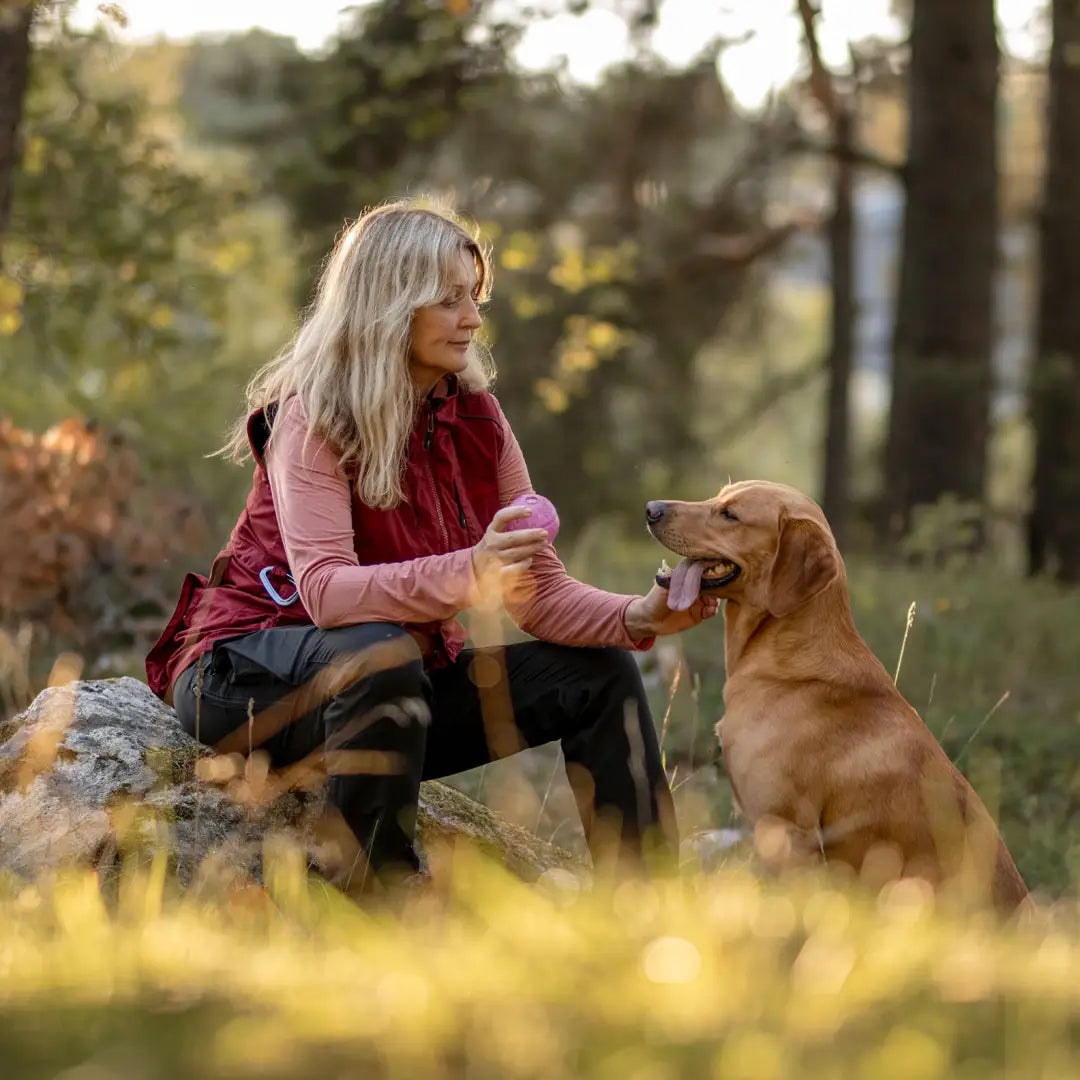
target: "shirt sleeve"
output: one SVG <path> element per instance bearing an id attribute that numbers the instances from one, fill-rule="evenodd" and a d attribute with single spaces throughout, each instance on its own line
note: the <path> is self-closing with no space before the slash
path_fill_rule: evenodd
<path id="1" fill-rule="evenodd" d="M 418 623 L 451 619 L 466 607 L 475 588 L 470 548 L 401 562 L 360 566 L 353 544 L 352 486 L 339 468 L 337 455 L 320 437 L 308 438 L 304 410 L 295 398 L 280 409 L 265 459 L 277 519 L 287 558 L 301 600 L 317 627 L 327 628 L 367 621 Z"/>
<path id="2" fill-rule="evenodd" d="M 626 631 L 625 612 L 635 596 L 609 592 L 582 583 L 569 574 L 552 546 L 533 559 L 526 584 L 519 598 L 506 601 L 507 611 L 520 629 L 537 638 L 558 644 L 581 646 L 615 646 L 644 651 L 652 647 L 656 638 L 632 639 Z M 504 506 L 517 496 L 533 491 L 524 456 L 505 416 L 500 413 L 504 434 L 504 442 L 499 464 L 499 499 Z"/>

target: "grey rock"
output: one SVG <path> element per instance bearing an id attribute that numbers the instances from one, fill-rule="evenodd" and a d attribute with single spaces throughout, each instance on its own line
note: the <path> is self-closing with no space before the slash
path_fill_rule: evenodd
<path id="1" fill-rule="evenodd" d="M 0 868 L 28 878 L 75 863 L 107 868 L 116 865 L 120 854 L 166 844 L 182 883 L 190 883 L 211 864 L 258 878 L 264 838 L 270 833 L 289 832 L 308 848 L 325 800 L 322 783 L 309 790 L 282 790 L 260 799 L 244 798 L 258 781 L 238 770 L 231 783 L 212 783 L 203 777 L 215 756 L 184 732 L 172 709 L 157 699 L 143 682 L 126 677 L 76 683 L 43 691 L 24 712 L 0 726 Z M 441 841 L 466 837 L 525 880 L 534 881 L 552 870 L 586 871 L 579 859 L 499 817 L 488 808 L 443 783 L 425 782 L 421 789 L 418 832 L 420 852 Z"/>

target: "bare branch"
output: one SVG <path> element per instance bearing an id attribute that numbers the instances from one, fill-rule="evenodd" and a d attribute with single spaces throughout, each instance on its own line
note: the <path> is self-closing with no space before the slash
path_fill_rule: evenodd
<path id="1" fill-rule="evenodd" d="M 759 423 L 767 411 L 791 395 L 802 391 L 824 372 L 826 366 L 819 358 L 790 371 L 782 373 L 771 379 L 753 395 L 741 412 L 722 426 L 720 431 L 713 436 L 715 443 L 722 444 L 734 440 L 748 433 Z"/>
<path id="2" fill-rule="evenodd" d="M 821 57 L 815 26 L 815 19 L 819 11 L 813 7 L 810 0 L 797 0 L 797 6 L 803 27 L 811 64 L 810 83 L 811 90 L 834 126 L 838 119 L 839 106 L 832 77 L 825 67 Z"/>
<path id="3" fill-rule="evenodd" d="M 792 152 L 809 152 L 832 156 L 839 161 L 874 168 L 893 175 L 902 181 L 907 179 L 907 164 L 884 157 L 862 147 L 846 146 L 835 142 L 825 143 L 802 135 L 793 137 L 787 148 Z"/>
<path id="4" fill-rule="evenodd" d="M 869 166 L 893 175 L 904 182 L 907 174 L 906 165 L 888 160 L 854 144 L 851 140 L 837 139 L 845 114 L 853 120 L 853 104 L 838 94 L 833 77 L 822 60 L 816 32 L 815 19 L 819 13 L 810 0 L 797 0 L 797 7 L 802 22 L 811 68 L 809 83 L 811 91 L 829 118 L 833 136 L 832 143 L 824 145 L 813 141 L 804 135 L 793 136 L 790 148 L 827 154 L 839 163 Z M 849 47 L 853 68 L 857 76 L 863 62 L 853 45 Z"/>
<path id="5" fill-rule="evenodd" d="M 705 237 L 698 246 L 696 255 L 736 267 L 746 266 L 781 247 L 795 232 L 819 228 L 821 222 L 815 217 L 807 215 L 792 218 L 780 225 L 754 232 L 727 236 Z"/>
<path id="6" fill-rule="evenodd" d="M 792 116 L 786 122 L 773 127 L 763 126 L 756 131 L 753 143 L 736 166 L 723 179 L 713 194 L 712 203 L 713 207 L 730 205 L 738 185 L 774 160 L 790 152 L 794 143 L 801 137 L 797 123 Z"/>

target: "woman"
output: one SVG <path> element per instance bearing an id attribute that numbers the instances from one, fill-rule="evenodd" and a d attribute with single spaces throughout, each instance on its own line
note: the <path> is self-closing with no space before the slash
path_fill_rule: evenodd
<path id="1" fill-rule="evenodd" d="M 328 799 L 348 827 L 345 877 L 359 865 L 386 881 L 417 869 L 413 843 L 419 782 L 467 769 L 520 749 L 559 739 L 595 858 L 601 836 L 614 836 L 619 857 L 639 862 L 650 831 L 668 851 L 676 842 L 670 797 L 648 704 L 630 650 L 648 649 L 656 635 L 678 632 L 716 613 L 717 602 L 703 597 L 687 613 L 668 610 L 665 591 L 654 585 L 645 596 L 622 596 L 590 587 L 569 577 L 542 529 L 505 527 L 529 511 L 506 504 L 532 487 L 519 446 L 489 386 L 493 372 L 475 337 L 492 280 L 487 252 L 454 216 L 400 201 L 370 210 L 346 230 L 329 256 L 313 303 L 293 342 L 250 382 L 246 410 L 225 449 L 236 460 L 255 459 L 253 485 L 245 507 L 208 578 L 188 574 L 174 616 L 147 659 L 148 681 L 194 737 L 225 752 L 262 746 L 277 768 L 317 759 L 330 775 Z M 462 609 L 502 600 L 517 625 L 538 640 L 487 650 L 463 649 Z"/>

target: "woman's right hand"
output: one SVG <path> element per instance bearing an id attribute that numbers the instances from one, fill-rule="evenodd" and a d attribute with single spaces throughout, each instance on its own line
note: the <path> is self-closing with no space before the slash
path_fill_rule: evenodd
<path id="1" fill-rule="evenodd" d="M 546 530 L 522 528 L 507 532 L 504 527 L 512 520 L 529 516 L 529 509 L 521 506 L 506 506 L 496 512 L 483 537 L 474 547 L 472 553 L 473 569 L 482 597 L 500 600 L 520 582 L 521 577 L 531 566 L 533 557 L 550 545 Z"/>

